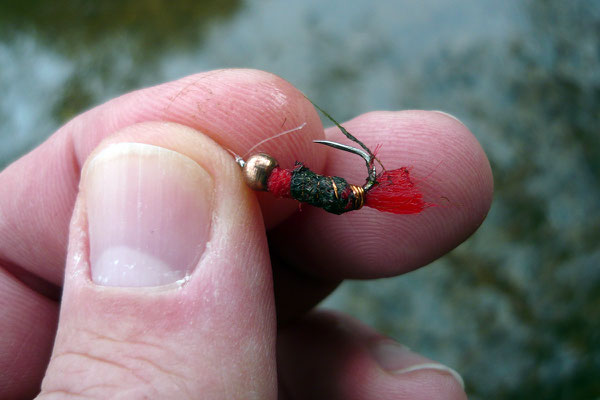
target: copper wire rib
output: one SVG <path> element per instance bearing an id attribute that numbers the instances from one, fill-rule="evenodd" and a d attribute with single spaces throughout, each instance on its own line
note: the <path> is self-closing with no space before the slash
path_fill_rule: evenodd
<path id="1" fill-rule="evenodd" d="M 353 197 L 352 209 L 357 210 L 363 207 L 365 203 L 365 199 L 366 193 L 364 188 L 360 186 L 349 184 L 350 188 L 351 189 L 354 196 Z"/>
<path id="2" fill-rule="evenodd" d="M 337 185 L 336 185 L 334 180 L 333 177 L 330 177 L 330 178 L 336 199 L 339 199 L 338 190 Z"/>

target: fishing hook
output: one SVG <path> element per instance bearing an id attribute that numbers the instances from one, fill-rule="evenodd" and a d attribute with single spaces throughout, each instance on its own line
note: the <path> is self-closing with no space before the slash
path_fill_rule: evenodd
<path id="1" fill-rule="evenodd" d="M 366 192 L 376 183 L 377 175 L 376 167 L 373 161 L 374 157 L 372 154 L 370 154 L 363 150 L 354 147 L 331 141 L 325 140 L 313 140 L 314 143 L 322 144 L 336 149 L 352 153 L 358 155 L 364 159 L 366 163 L 368 171 L 368 176 L 366 182 L 362 187 Z"/>

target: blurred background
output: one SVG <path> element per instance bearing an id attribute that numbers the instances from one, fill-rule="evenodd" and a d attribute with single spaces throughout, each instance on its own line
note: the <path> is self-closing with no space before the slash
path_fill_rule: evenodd
<path id="1" fill-rule="evenodd" d="M 433 265 L 400 277 L 376 282 L 346 282 L 324 305 L 344 310 L 414 349 L 461 371 L 471 399 L 600 399 L 600 0 L 423 0 L 419 1 L 379 0 L 284 1 L 248 0 L 163 1 L 5 0 L 0 3 L 0 167 L 4 167 L 42 141 L 66 121 L 86 109 L 128 91 L 205 70 L 227 67 L 249 67 L 267 70 L 286 78 L 341 121 L 374 109 L 438 109 L 455 115 L 471 128 L 490 158 L 495 180 L 495 200 L 487 221 L 471 239 Z"/>

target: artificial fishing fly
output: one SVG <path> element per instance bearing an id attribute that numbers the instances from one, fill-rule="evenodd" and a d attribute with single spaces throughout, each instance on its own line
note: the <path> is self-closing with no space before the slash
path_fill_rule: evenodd
<path id="1" fill-rule="evenodd" d="M 405 167 L 389 171 L 384 168 L 371 150 L 359 140 L 351 134 L 325 111 L 314 103 L 312 104 L 337 126 L 346 137 L 361 147 L 357 148 L 326 140 L 317 140 L 313 142 L 358 155 L 365 160 L 369 172 L 365 184 L 361 186 L 350 184 L 343 178 L 316 174 L 298 161 L 292 170 L 279 167 L 277 160 L 267 154 L 261 153 L 253 155 L 246 160 L 236 155 L 236 161 L 242 168 L 245 181 L 252 190 L 267 191 L 279 198 L 289 198 L 321 208 L 331 213 L 338 214 L 360 209 L 364 206 L 374 208 L 380 211 L 398 214 L 418 214 L 431 204 L 424 201 L 423 195 L 411 179 L 409 169 Z M 383 171 L 378 174 L 375 161 L 382 167 Z M 279 136 L 302 128 L 304 124 L 299 127 L 278 135 Z"/>

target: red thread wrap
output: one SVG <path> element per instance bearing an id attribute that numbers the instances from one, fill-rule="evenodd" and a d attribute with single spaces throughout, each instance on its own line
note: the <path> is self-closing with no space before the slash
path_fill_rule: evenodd
<path id="1" fill-rule="evenodd" d="M 276 166 L 272 171 L 269 177 L 267 182 L 267 186 L 268 192 L 272 193 L 275 197 L 280 198 L 291 198 L 291 194 L 290 190 L 291 186 L 292 171 Z"/>

